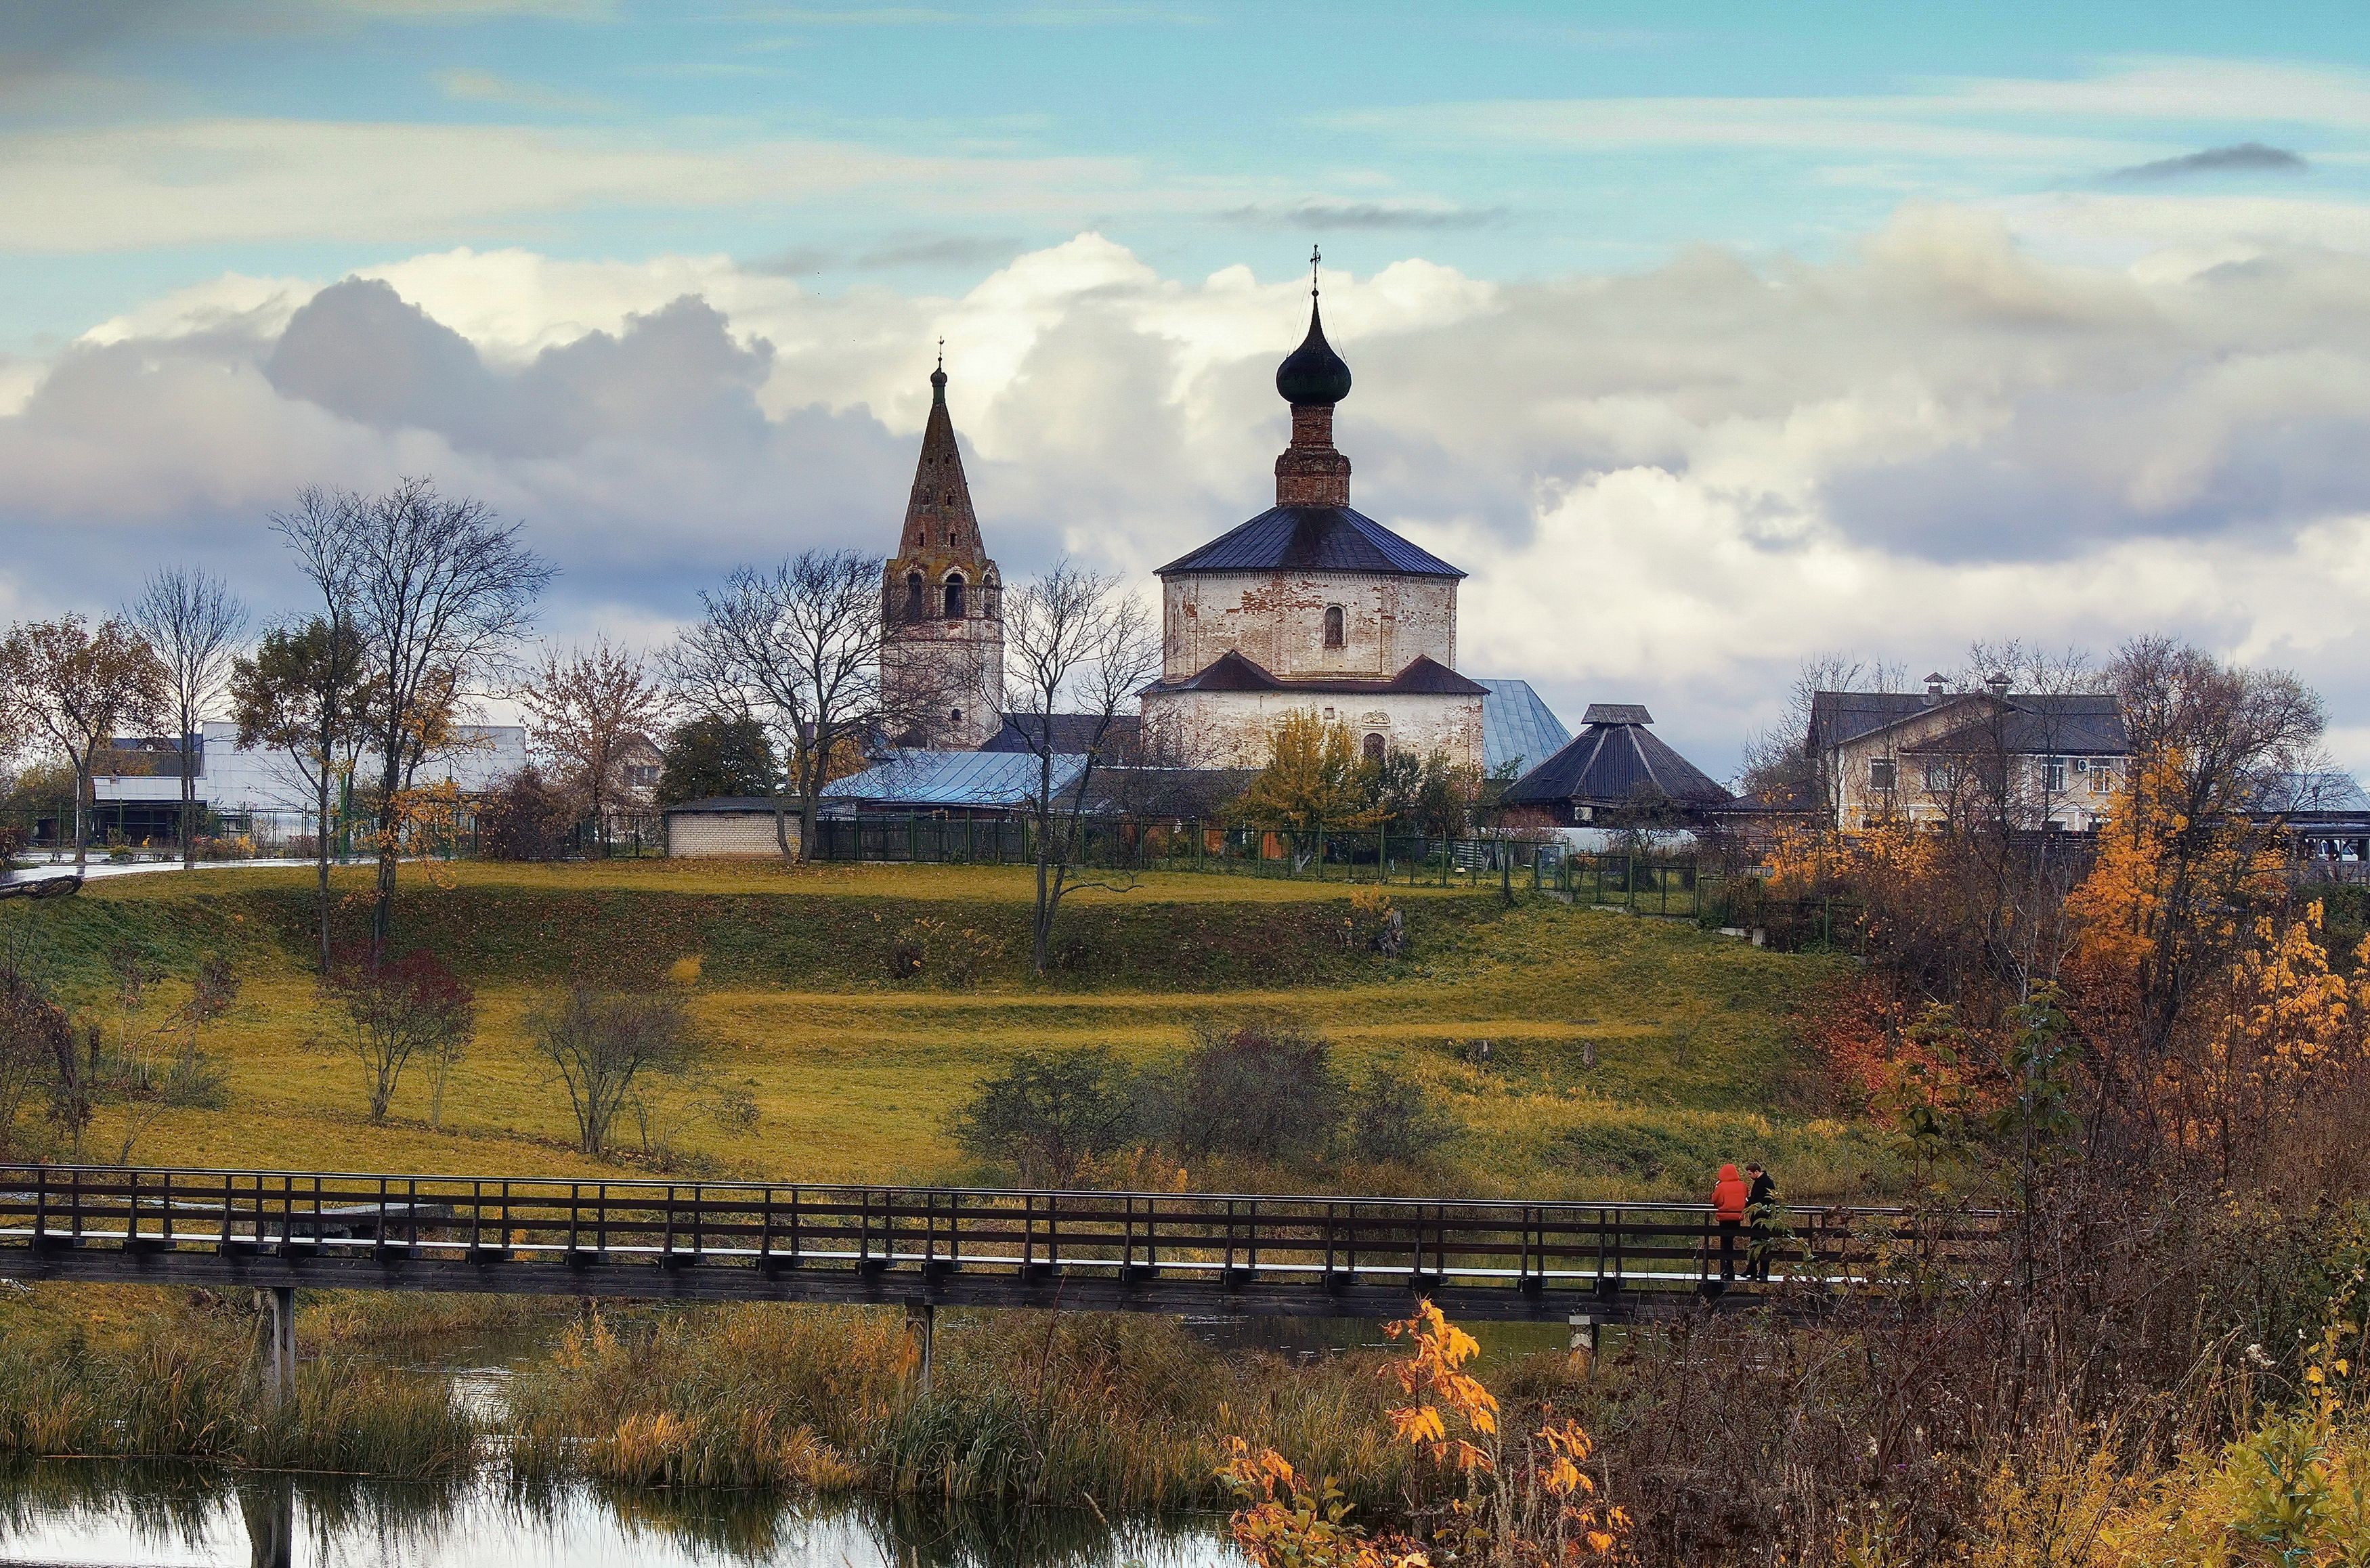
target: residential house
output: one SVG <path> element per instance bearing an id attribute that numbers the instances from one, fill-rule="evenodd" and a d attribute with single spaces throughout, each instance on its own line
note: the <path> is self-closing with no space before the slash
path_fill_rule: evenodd
<path id="1" fill-rule="evenodd" d="M 1931 823 L 1978 816 L 2030 830 L 2090 831 L 2105 818 L 2127 765 L 2130 748 L 2119 704 L 2112 693 L 2017 693 L 2005 677 L 1994 676 L 1978 690 L 1953 692 L 1939 673 L 1927 676 L 1924 693 L 1824 692 L 1814 693 L 1808 748 L 1823 814 L 1847 833 L 1889 819 Z"/>

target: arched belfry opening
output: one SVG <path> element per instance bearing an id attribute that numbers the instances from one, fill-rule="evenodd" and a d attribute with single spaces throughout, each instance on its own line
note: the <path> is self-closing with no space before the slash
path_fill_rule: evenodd
<path id="1" fill-rule="evenodd" d="M 965 617 L 965 581 L 961 573 L 949 575 L 944 585 L 944 617 L 949 620 L 960 620 Z"/>

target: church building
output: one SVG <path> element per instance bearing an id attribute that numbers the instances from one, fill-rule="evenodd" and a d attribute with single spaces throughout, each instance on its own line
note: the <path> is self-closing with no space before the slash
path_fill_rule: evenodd
<path id="1" fill-rule="evenodd" d="M 1348 727 L 1368 758 L 1396 748 L 1424 755 L 1440 749 L 1457 765 L 1479 768 L 1484 762 L 1484 686 L 1455 672 L 1457 591 L 1463 573 L 1349 506 L 1350 460 L 1333 445 L 1333 413 L 1352 384 L 1350 369 L 1326 341 L 1314 291 L 1306 339 L 1279 366 L 1275 385 L 1292 410 L 1292 441 L 1275 464 L 1276 505 L 1163 568 L 1163 676 L 1139 696 L 1144 727 L 1168 750 L 1218 766 L 1256 767 L 1267 761 L 1269 731 L 1285 713 L 1301 708 Z"/>
<path id="2" fill-rule="evenodd" d="M 995 563 L 986 555 L 946 401 L 948 379 L 941 362 L 930 377 L 933 397 L 898 550 L 883 567 L 881 677 L 889 708 L 908 728 L 901 743 L 940 750 L 974 750 L 1003 726 L 1004 630 L 1001 579 Z"/>

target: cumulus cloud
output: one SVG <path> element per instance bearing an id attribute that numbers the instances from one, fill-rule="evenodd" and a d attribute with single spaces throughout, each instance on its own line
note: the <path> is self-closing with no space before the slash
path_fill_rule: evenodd
<path id="1" fill-rule="evenodd" d="M 2304 672 L 2344 712 L 2370 698 L 2361 612 L 2370 593 L 2370 486 L 2353 458 L 2370 436 L 2370 273 L 2324 246 L 2268 244 L 2203 267 L 2106 266 L 2037 259 L 1991 216 L 1916 207 L 1830 262 L 1756 261 L 1706 247 L 1642 272 L 1489 285 L 1420 259 L 1325 280 L 1328 328 L 1358 376 L 1338 424 L 1358 505 L 1467 569 L 1460 661 L 1469 671 L 1531 677 L 1569 716 L 1590 700 L 1648 702 L 1674 744 L 1724 770 L 1804 653 L 1846 645 L 1925 670 L 1980 635 L 2109 649 L 2132 633 L 2165 629 Z M 1198 280 L 1172 278 L 1108 238 L 1092 235 L 1015 258 L 959 295 L 867 287 L 828 296 L 720 257 L 577 264 L 519 251 L 430 253 L 336 280 L 225 278 L 127 312 L 47 363 L 1 366 L 0 522 L 18 546 L 0 567 L 0 601 L 104 609 L 149 560 L 203 559 L 269 604 L 294 599 L 263 517 L 306 482 L 369 486 L 423 473 L 518 517 L 567 573 L 548 610 L 553 635 L 659 635 L 729 567 L 813 544 L 882 549 L 900 521 L 937 338 L 946 337 L 952 404 L 992 550 L 1017 578 L 1067 553 L 1145 580 L 1148 570 L 1266 506 L 1287 422 L 1271 377 L 1305 323 L 1305 280 L 1232 267 Z"/>

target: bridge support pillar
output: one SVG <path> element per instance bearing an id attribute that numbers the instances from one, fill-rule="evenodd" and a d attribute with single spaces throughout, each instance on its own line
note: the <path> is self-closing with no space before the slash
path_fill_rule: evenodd
<path id="1" fill-rule="evenodd" d="M 923 1299 L 910 1298 L 905 1300 L 905 1333 L 908 1343 L 906 1363 L 909 1377 L 922 1393 L 927 1394 L 931 1389 L 935 1310 L 934 1305 Z"/>
<path id="2" fill-rule="evenodd" d="M 269 1287 L 255 1290 L 259 1319 L 256 1356 L 259 1385 L 267 1406 L 276 1410 L 295 1395 L 294 1290 L 293 1287 Z"/>

